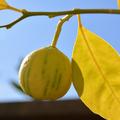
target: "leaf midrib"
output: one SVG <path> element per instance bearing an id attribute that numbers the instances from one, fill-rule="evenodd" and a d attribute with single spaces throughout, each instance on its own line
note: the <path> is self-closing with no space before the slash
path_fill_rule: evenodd
<path id="1" fill-rule="evenodd" d="M 92 58 L 99 72 L 104 80 L 105 84 L 106 83 L 112 94 L 116 99 L 119 104 L 120 104 L 120 100 L 119 99 L 115 93 L 113 89 L 110 85 L 109 82 L 105 76 L 101 68 L 98 63 L 94 54 L 91 48 L 90 49 L 90 45 L 89 45 L 87 36 L 84 31 L 83 29 L 83 25 L 82 27 L 81 23 L 79 23 L 79 28 L 83 36 L 83 38 L 89 51 Z"/>

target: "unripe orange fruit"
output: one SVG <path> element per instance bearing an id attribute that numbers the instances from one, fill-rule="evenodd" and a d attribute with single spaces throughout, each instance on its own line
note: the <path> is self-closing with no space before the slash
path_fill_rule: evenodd
<path id="1" fill-rule="evenodd" d="M 19 76 L 20 81 L 20 85 L 24 92 L 36 99 L 43 100 L 54 100 L 59 98 L 66 94 L 66 93 L 70 87 L 71 83 L 71 65 L 69 59 L 60 51 L 56 48 L 51 46 L 49 47 L 47 47 L 34 51 L 27 56 L 25 58 L 22 63 L 20 67 Z"/>

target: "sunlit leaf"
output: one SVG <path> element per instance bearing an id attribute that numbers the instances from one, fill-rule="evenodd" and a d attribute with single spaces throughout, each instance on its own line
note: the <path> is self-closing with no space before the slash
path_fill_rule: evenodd
<path id="1" fill-rule="evenodd" d="M 78 94 L 81 98 L 81 99 L 85 104 L 87 106 L 94 112 L 109 120 L 119 120 L 120 118 L 120 63 L 119 54 L 113 49 L 111 45 L 110 45 L 100 37 L 93 33 L 88 30 L 80 24 L 80 20 L 78 20 L 79 22 L 78 29 L 78 33 L 72 56 L 72 60 L 73 78 L 73 83 Z"/>
<path id="2" fill-rule="evenodd" d="M 14 8 L 16 7 L 11 6 L 4 0 L 0 0 L 0 10 L 8 9 L 11 10 L 21 13 L 22 13 L 22 10 L 20 9 Z"/>
<path id="3" fill-rule="evenodd" d="M 120 0 L 117 0 L 117 4 L 119 9 L 120 9 Z"/>
<path id="4" fill-rule="evenodd" d="M 6 1 L 4 0 L 0 0 L 0 10 L 8 9 L 8 5 Z"/>

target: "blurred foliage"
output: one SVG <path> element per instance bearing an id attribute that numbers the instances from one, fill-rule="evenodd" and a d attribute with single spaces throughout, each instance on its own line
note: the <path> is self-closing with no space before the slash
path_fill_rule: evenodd
<path id="1" fill-rule="evenodd" d="M 17 82 L 14 81 L 16 80 L 12 80 L 10 84 L 17 90 L 20 92 L 22 92 L 24 95 L 24 93 L 20 86 Z M 16 68 L 17 73 L 18 73 L 20 66 L 23 60 L 23 58 L 21 58 L 20 57 L 19 62 Z"/>
<path id="2" fill-rule="evenodd" d="M 24 93 L 19 84 L 14 81 L 11 81 L 11 85 L 17 90 L 23 93 Z"/>

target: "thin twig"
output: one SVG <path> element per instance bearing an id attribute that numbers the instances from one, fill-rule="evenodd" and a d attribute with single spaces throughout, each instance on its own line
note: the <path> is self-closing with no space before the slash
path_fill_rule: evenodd
<path id="1" fill-rule="evenodd" d="M 14 21 L 6 25 L 0 26 L 0 28 L 4 28 L 4 27 L 8 29 L 9 29 L 16 24 L 24 19 L 28 17 L 26 13 L 27 13 L 27 11 L 23 9 L 22 11 L 21 9 L 21 12 L 23 15 Z"/>
<path id="2" fill-rule="evenodd" d="M 24 16 L 22 16 L 13 22 L 9 24 L 1 26 L 0 27 L 1 28 L 5 27 L 5 28 L 9 29 L 16 24 L 27 17 Z"/>
<path id="3" fill-rule="evenodd" d="M 70 15 L 81 14 L 120 14 L 120 10 L 116 9 L 72 9 L 74 10 L 65 11 L 51 12 L 34 12 L 23 10 L 22 13 L 20 9 L 20 11 L 23 15 L 19 18 L 11 23 L 6 25 L 0 26 L 0 28 L 6 27 L 7 29 L 11 28 L 11 27 L 24 19 L 28 17 L 35 16 L 49 16 L 47 17 L 51 18 L 64 15 L 68 15 L 72 14 Z"/>

